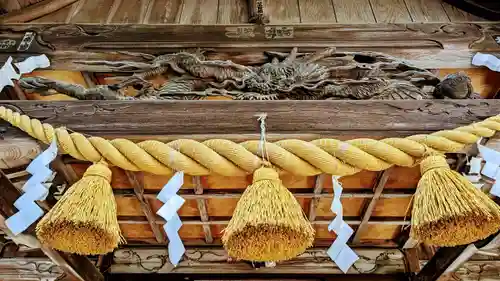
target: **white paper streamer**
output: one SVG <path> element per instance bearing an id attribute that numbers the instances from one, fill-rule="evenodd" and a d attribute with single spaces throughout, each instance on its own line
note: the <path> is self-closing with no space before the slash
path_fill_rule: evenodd
<path id="1" fill-rule="evenodd" d="M 9 57 L 5 63 L 0 70 L 0 91 L 2 91 L 5 86 L 14 86 L 12 79 L 19 80 L 20 76 L 15 70 L 12 65 L 12 57 Z"/>
<path id="2" fill-rule="evenodd" d="M 500 60 L 496 57 L 490 54 L 485 54 L 477 52 L 474 56 L 472 60 L 472 64 L 478 66 L 485 66 L 491 70 L 494 71 L 499 72 L 500 70 Z"/>
<path id="3" fill-rule="evenodd" d="M 330 257 L 345 274 L 348 270 L 359 258 L 358 255 L 346 244 L 353 233 L 353 229 L 343 220 L 343 216 L 342 205 L 340 200 L 342 192 L 342 186 L 338 180 L 340 177 L 336 176 L 332 176 L 333 187 L 334 191 L 334 196 L 331 207 L 332 212 L 336 214 L 336 216 L 333 221 L 329 224 L 328 229 L 330 231 L 334 231 L 337 235 L 337 237 L 328 250 L 327 253 Z"/>
<path id="4" fill-rule="evenodd" d="M 183 185 L 184 172 L 177 172 L 162 189 L 158 195 L 157 198 L 165 204 L 156 213 L 168 222 L 163 226 L 169 240 L 168 249 L 170 262 L 176 267 L 185 252 L 184 246 L 178 232 L 182 225 L 180 218 L 177 213 L 186 200 L 176 194 Z"/>
<path id="5" fill-rule="evenodd" d="M 50 66 L 50 62 L 48 58 L 45 54 L 43 54 L 38 56 L 33 56 L 28 58 L 22 62 L 13 64 L 18 68 L 20 74 L 30 73 L 34 70 L 40 68 L 46 68 Z"/>
<path id="6" fill-rule="evenodd" d="M 478 149 L 482 157 L 486 162 L 481 171 L 481 174 L 486 176 L 496 181 L 490 190 L 490 194 L 500 197 L 500 152 L 487 147 L 480 144 L 480 141 L 477 142 Z"/>
<path id="7" fill-rule="evenodd" d="M 34 159 L 27 168 L 26 170 L 32 175 L 22 188 L 23 194 L 14 203 L 14 205 L 19 211 L 5 221 L 6 225 L 13 234 L 17 235 L 21 233 L 37 220 L 44 214 L 43 210 L 37 205 L 35 201 L 40 200 L 45 200 L 48 194 L 48 189 L 44 184 L 48 179 L 52 177 L 53 173 L 48 166 L 56 158 L 58 149 L 55 136 L 48 149 L 43 152 Z"/>

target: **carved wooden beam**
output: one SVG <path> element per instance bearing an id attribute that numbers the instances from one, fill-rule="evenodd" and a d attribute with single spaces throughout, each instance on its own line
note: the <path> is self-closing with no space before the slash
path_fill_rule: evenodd
<path id="1" fill-rule="evenodd" d="M 84 256 L 75 255 L 59 252 L 42 245 L 41 248 L 46 255 L 65 272 L 66 275 L 70 276 L 73 280 L 88 281 L 103 281 L 104 277 L 94 265 Z M 17 211 L 13 205 L 14 201 L 20 196 L 20 193 L 12 183 L 0 169 L 0 216 L 7 218 L 13 215 Z M 24 234 L 31 234 L 34 230 L 34 226 L 31 226 Z"/>
<path id="2" fill-rule="evenodd" d="M 274 274 L 291 274 L 302 275 L 306 274 L 323 275 L 343 274 L 331 260 L 326 253 L 326 249 L 312 249 L 292 260 L 277 263 L 276 267 L 261 267 L 257 269 L 253 268 L 251 264 L 242 261 L 236 262 L 228 262 L 230 258 L 224 250 L 219 248 L 187 248 L 186 254 L 177 267 L 173 267 L 167 260 L 168 254 L 166 249 L 154 248 L 126 248 L 115 251 L 113 264 L 109 270 L 110 275 L 129 273 L 149 273 L 204 274 L 211 273 L 226 274 L 230 273 L 237 274 Z M 404 272 L 404 255 L 397 249 L 378 249 L 356 248 L 355 250 L 361 258 L 348 272 L 352 274 L 400 274 Z"/>
<path id="3" fill-rule="evenodd" d="M 500 45 L 495 40 L 500 26 L 500 22 L 486 22 L 482 23 L 459 23 L 353 24 L 289 25 L 150 25 L 138 24 L 134 25 L 60 24 L 5 24 L 0 27 L 0 61 L 13 54 L 17 60 L 34 54 L 45 53 L 51 58 L 53 69 L 100 71 L 109 71 L 109 68 L 98 65 L 85 65 L 77 62 L 84 60 L 121 60 L 146 61 L 148 57 L 131 55 L 122 51 L 161 54 L 188 48 L 210 48 L 216 51 L 206 53 L 209 59 L 230 59 L 240 63 L 263 63 L 269 59 L 262 51 L 290 51 L 292 47 L 299 47 L 300 51 L 312 51 L 328 47 L 335 47 L 340 51 L 368 51 L 383 52 L 406 60 L 422 68 L 471 68 L 471 57 L 478 51 L 493 54 L 500 54 Z"/>
<path id="4" fill-rule="evenodd" d="M 454 128 L 483 120 L 488 117 L 500 114 L 500 100 L 456 100 L 374 101 L 220 101 L 152 101 L 148 102 L 136 101 L 4 101 L 1 105 L 13 106 L 25 114 L 56 126 L 63 126 L 82 133 L 103 136 L 120 136 L 139 135 L 151 137 L 165 135 L 172 137 L 179 135 L 187 136 L 213 134 L 219 138 L 226 134 L 258 134 L 258 123 L 254 115 L 267 111 L 267 131 L 272 134 L 307 134 L 315 138 L 359 135 L 370 136 L 404 136 Z"/>

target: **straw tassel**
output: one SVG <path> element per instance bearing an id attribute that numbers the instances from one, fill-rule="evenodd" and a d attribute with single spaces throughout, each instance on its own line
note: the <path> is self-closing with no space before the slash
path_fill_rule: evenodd
<path id="1" fill-rule="evenodd" d="M 252 185 L 248 186 L 237 205 L 232 218 L 224 232 L 222 239 L 225 248 L 228 252 L 229 256 L 241 259 L 255 261 L 276 261 L 289 260 L 304 252 L 308 247 L 312 246 L 315 232 L 312 226 L 306 218 L 300 205 L 292 194 L 282 183 L 276 171 L 272 168 L 262 167 L 255 171 Z"/>
<path id="2" fill-rule="evenodd" d="M 91 255 L 104 254 L 112 251 L 123 241 L 117 219 L 117 212 L 116 203 L 110 183 L 112 174 L 106 163 L 100 162 L 89 167 L 81 179 L 70 187 L 67 191 L 49 212 L 42 219 L 37 225 L 36 234 L 41 242 L 57 250 L 84 255 Z"/>
<path id="3" fill-rule="evenodd" d="M 500 207 L 484 193 L 473 186 L 471 182 L 455 171 L 450 169 L 443 155 L 433 155 L 424 159 L 420 164 L 422 176 L 418 184 L 412 215 L 411 237 L 426 244 L 440 246 L 453 246 L 467 244 L 487 237 L 500 229 Z"/>

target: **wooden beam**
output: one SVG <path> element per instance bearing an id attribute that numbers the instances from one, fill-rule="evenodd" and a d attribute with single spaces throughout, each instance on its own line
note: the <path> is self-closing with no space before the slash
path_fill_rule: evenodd
<path id="1" fill-rule="evenodd" d="M 183 219 L 182 221 L 184 225 L 227 225 L 230 221 L 227 219 L 221 219 L 205 221 L 199 220 L 187 219 L 189 220 Z M 367 222 L 368 225 L 410 225 L 410 221 L 408 220 L 382 218 L 381 220 L 372 220 Z M 144 220 L 143 217 L 131 216 L 118 216 L 119 223 L 128 224 L 149 224 L 149 220 Z M 327 225 L 331 223 L 331 220 L 317 220 L 310 223 L 313 225 Z M 349 218 L 345 218 L 345 222 L 350 225 L 358 225 L 362 222 L 359 220 Z M 154 223 L 159 224 L 164 224 L 167 222 L 163 219 L 158 217 L 154 221 Z"/>
<path id="2" fill-rule="evenodd" d="M 3 135 L 0 139 L 0 169 L 6 169 L 19 167 L 30 163 L 31 159 L 35 158 L 41 151 L 41 148 L 37 141 L 29 137 L 25 134 L 18 131 L 19 130 L 8 129 Z"/>
<path id="3" fill-rule="evenodd" d="M 143 183 L 138 180 L 135 173 L 128 171 L 124 171 L 126 174 L 128 179 L 134 188 L 134 192 L 136 197 L 141 205 L 141 209 L 144 214 L 145 215 L 153 233 L 158 243 L 166 243 L 166 238 L 164 232 L 160 228 L 155 222 L 155 215 L 152 211 L 150 204 L 144 196 L 144 187 Z"/>
<path id="4" fill-rule="evenodd" d="M 114 254 L 114 262 L 109 270 L 112 275 L 122 273 L 165 273 L 186 274 L 205 274 L 209 273 L 226 274 L 230 273 L 259 274 L 281 274 L 288 273 L 303 277 L 307 274 L 324 275 L 342 274 L 339 268 L 329 258 L 324 248 L 317 248 L 309 249 L 304 253 L 291 261 L 277 262 L 277 267 L 261 267 L 257 270 L 249 263 L 242 261 L 228 262 L 229 257 L 224 249 L 211 247 L 197 248 L 187 246 L 185 256 L 176 268 L 168 262 L 165 249 L 157 248 L 136 248 L 130 247 L 116 250 Z M 356 248 L 355 250 L 362 258 L 349 270 L 349 274 L 395 274 L 404 272 L 404 255 L 396 249 L 384 249 Z M 381 260 L 380 256 L 388 257 Z"/>
<path id="5" fill-rule="evenodd" d="M 63 24 L 5 24 L 0 27 L 0 40 L 10 40 L 14 42 L 11 47 L 0 50 L 0 60 L 5 61 L 8 56 L 13 56 L 17 59 L 45 52 L 51 59 L 51 67 L 55 69 L 93 71 L 111 71 L 107 67 L 86 65 L 77 62 L 84 60 L 123 60 L 146 61 L 145 56 L 132 56 L 128 53 L 117 51 L 139 52 L 153 54 L 161 54 L 191 48 L 215 48 L 213 52 L 206 53 L 208 58 L 230 59 L 240 63 L 260 63 L 267 62 L 268 58 L 262 51 L 290 51 L 292 47 L 299 47 L 301 51 L 311 51 L 334 46 L 340 51 L 366 51 L 383 52 L 389 55 L 401 58 L 421 68 L 471 68 L 471 58 L 477 52 L 500 55 L 500 45 L 495 42 L 494 36 L 499 28 L 500 22 L 480 22 L 474 23 L 415 23 L 397 24 L 379 23 L 369 24 L 263 25 L 153 25 L 137 24 L 133 25 Z M 23 38 L 28 32 L 33 32 L 37 39 L 19 51 L 18 48 Z"/>
<path id="6" fill-rule="evenodd" d="M 197 203 L 197 206 L 200 214 L 200 218 L 202 222 L 208 222 L 209 218 L 207 210 L 207 206 L 206 199 L 202 198 L 198 198 L 200 199 L 196 199 Z M 199 195 L 203 194 L 203 186 L 201 181 L 201 177 L 197 176 L 193 176 L 193 182 L 195 186 L 194 188 L 195 190 L 195 194 Z M 204 224 L 202 225 L 205 237 L 205 242 L 209 244 L 214 242 L 213 241 L 213 237 L 211 231 L 210 225 Z"/>
<path id="7" fill-rule="evenodd" d="M 41 247 L 42 251 L 69 276 L 74 280 L 85 281 L 103 281 L 104 279 L 103 275 L 95 267 L 85 256 L 76 255 L 59 252 L 43 245 Z M 15 214 L 17 211 L 13 205 L 14 201 L 20 196 L 20 193 L 0 169 L 0 215 L 5 218 L 7 218 Z M 25 231 L 25 234 L 29 234 L 34 233 L 34 225 L 33 225 Z"/>
<path id="8" fill-rule="evenodd" d="M 366 228 L 375 207 L 389 178 L 391 169 L 388 169 L 379 173 L 379 176 L 375 184 L 374 194 L 365 210 L 364 209 L 363 216 L 361 222 L 356 230 L 351 243 L 355 244 L 360 243 L 360 239 L 363 232 Z"/>
<path id="9" fill-rule="evenodd" d="M 4 24 L 9 23 L 17 23 L 28 22 L 32 20 L 36 19 L 51 13 L 63 8 L 77 1 L 78 0 L 47 0 L 45 1 L 40 1 L 37 3 L 21 9 L 9 13 L 0 17 L 0 23 Z"/>
<path id="10" fill-rule="evenodd" d="M 320 137 L 336 135 L 341 136 L 366 132 L 378 132 L 379 136 L 390 135 L 397 131 L 400 136 L 455 128 L 475 122 L 500 114 L 500 100 L 445 100 L 371 101 L 292 101 L 288 100 L 278 101 L 225 101 L 205 100 L 203 101 L 18 101 L 8 101 L 0 104 L 14 107 L 33 118 L 37 118 L 54 126 L 64 126 L 80 133 L 107 136 L 148 135 L 201 135 L 207 132 L 214 134 L 245 134 L 258 132 L 258 123 L 255 117 L 257 113 L 267 112 L 267 131 L 274 134 L 305 133 Z"/>
<path id="11" fill-rule="evenodd" d="M 483 248 L 488 248 L 493 246 L 498 248 L 498 243 L 500 239 L 500 231 L 484 239 L 468 245 L 462 245 L 454 247 L 441 247 L 425 265 L 419 273 L 415 277 L 412 281 L 434 281 L 439 279 L 444 274 L 453 271 L 466 261 L 479 249 Z"/>

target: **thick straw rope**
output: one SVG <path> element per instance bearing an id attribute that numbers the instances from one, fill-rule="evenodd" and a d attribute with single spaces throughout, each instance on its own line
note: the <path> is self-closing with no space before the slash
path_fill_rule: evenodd
<path id="1" fill-rule="evenodd" d="M 151 140 L 135 143 L 126 139 L 107 140 L 100 137 L 86 137 L 79 133 L 70 133 L 64 128 L 54 128 L 49 124 L 43 124 L 38 120 L 18 113 L 4 107 L 0 107 L 0 117 L 33 137 L 47 144 L 51 142 L 55 132 L 60 151 L 77 159 L 97 163 L 103 158 L 109 163 L 129 171 L 143 171 L 161 175 L 171 174 L 175 171 L 183 171 L 187 174 L 199 176 L 215 173 L 225 176 L 242 176 L 252 173 L 262 165 L 258 140 L 242 142 L 238 144 L 228 140 L 213 139 L 202 142 L 188 139 L 180 139 L 167 143 Z M 361 170 L 378 171 L 384 170 L 394 165 L 408 167 L 414 166 L 417 160 L 430 150 L 442 153 L 456 152 L 468 145 L 474 143 L 481 137 L 490 137 L 500 130 L 500 114 L 480 122 L 450 130 L 441 131 L 426 135 L 422 134 L 403 138 L 389 138 L 380 140 L 366 139 L 355 139 L 344 142 L 334 139 L 319 139 L 309 142 L 293 139 L 274 142 L 266 142 L 266 148 L 270 163 L 283 170 L 296 175 L 309 176 L 325 173 L 340 176 L 353 175 Z"/>

